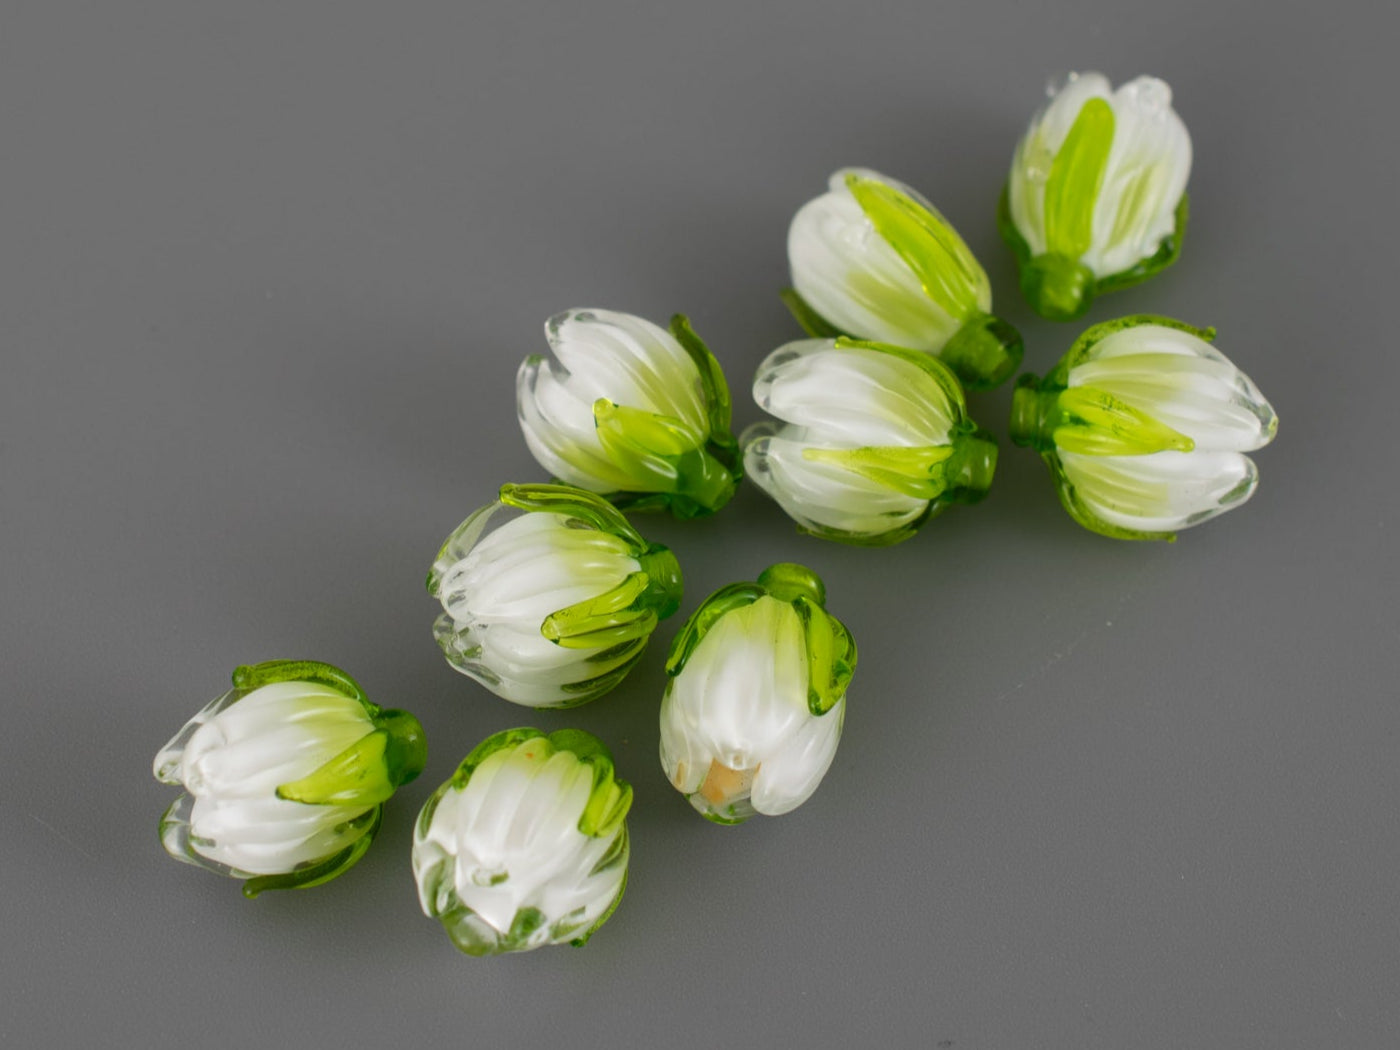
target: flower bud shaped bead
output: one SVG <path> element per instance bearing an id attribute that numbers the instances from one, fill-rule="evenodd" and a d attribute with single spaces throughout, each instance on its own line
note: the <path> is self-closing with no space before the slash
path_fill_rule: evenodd
<path id="1" fill-rule="evenodd" d="M 1276 434 L 1277 417 L 1255 384 L 1210 344 L 1215 331 L 1195 328 L 1167 318 L 1142 315 L 1113 320 L 1088 329 L 1044 380 L 1026 374 L 1019 379 L 1013 398 L 1011 435 L 1016 444 L 1037 449 L 1052 471 L 1065 509 L 1082 525 L 1101 534 L 1126 539 L 1174 539 L 1177 530 L 1203 522 L 1246 501 L 1255 489 L 1258 475 L 1253 461 L 1243 454 L 1268 444 Z"/>
<path id="2" fill-rule="evenodd" d="M 412 714 L 376 707 L 344 671 L 312 661 L 276 661 L 236 669 L 233 688 L 200 711 L 157 755 L 153 769 L 158 780 L 186 789 L 159 822 L 162 844 L 175 859 L 245 881 L 243 892 L 250 898 L 267 889 L 308 887 L 330 880 L 355 863 L 369 847 L 380 824 L 382 805 L 397 787 L 415 778 L 424 766 L 426 747 L 422 728 Z"/>
<path id="3" fill-rule="evenodd" d="M 617 506 L 627 508 L 667 508 L 679 519 L 711 514 L 729 501 L 742 474 L 736 443 L 730 430 L 731 409 L 728 388 L 717 361 L 681 315 L 674 316 L 668 331 L 633 315 L 597 309 L 567 311 L 548 320 L 545 333 L 555 358 L 527 357 L 517 376 L 517 411 L 527 444 L 538 462 L 562 482 L 604 495 Z"/>
<path id="4" fill-rule="evenodd" d="M 936 354 L 972 389 L 992 388 L 1013 374 L 1022 357 L 1022 340 L 1014 328 L 991 314 L 991 289 L 986 273 L 953 227 L 929 202 L 908 186 L 868 169 L 842 169 L 831 176 L 829 191 L 801 207 L 789 229 L 788 251 L 793 287 L 783 297 L 808 334 L 818 337 L 851 336 Z"/>
<path id="5" fill-rule="evenodd" d="M 1174 262 L 1180 251 L 1189 209 L 1185 190 L 1193 158 L 1189 133 L 1171 105 L 1172 93 L 1166 82 L 1144 75 L 1115 90 L 1100 73 L 1072 74 L 1033 121 L 1016 149 L 999 213 L 1000 233 L 1017 255 L 1022 289 L 1030 304 L 1045 318 L 1064 322 L 1082 316 L 1096 295 L 1138 283 Z"/>
<path id="6" fill-rule="evenodd" d="M 759 367 L 754 386 L 755 401 L 784 422 L 756 424 L 743 434 L 746 473 L 808 533 L 853 544 L 882 545 L 903 541 L 950 503 L 982 499 L 991 483 L 997 457 L 996 443 L 968 418 L 963 390 L 951 370 L 936 358 L 916 351 L 844 338 L 791 342 L 771 354 Z"/>
<path id="7" fill-rule="evenodd" d="M 483 956 L 565 943 L 582 945 L 611 915 L 625 891 L 630 844 L 625 819 L 632 800 L 632 787 L 615 777 L 611 755 L 597 739 L 584 731 L 565 729 L 546 735 L 535 729 L 521 728 L 495 734 L 471 752 L 455 773 L 425 804 L 416 826 L 411 860 L 422 906 L 426 915 L 439 919 L 458 948 L 469 955 Z"/>
<path id="8" fill-rule="evenodd" d="M 667 547 L 646 543 L 617 509 L 598 495 L 565 485 L 503 485 L 497 501 L 475 512 L 447 538 L 428 576 L 427 587 L 444 607 L 433 632 L 449 663 L 503 698 L 530 707 L 569 707 L 595 699 L 618 684 L 640 657 L 656 624 L 678 608 L 682 588 L 680 567 Z"/>
<path id="9" fill-rule="evenodd" d="M 755 583 L 734 583 L 712 594 L 692 616 L 672 645 L 666 668 L 669 680 L 660 712 L 660 757 L 665 774 L 697 811 L 716 824 L 738 824 L 756 813 L 775 816 L 791 811 L 810 797 L 833 762 L 845 714 L 845 692 L 856 665 L 856 646 L 847 629 L 825 610 L 823 582 L 806 567 L 787 563 L 770 566 Z"/>

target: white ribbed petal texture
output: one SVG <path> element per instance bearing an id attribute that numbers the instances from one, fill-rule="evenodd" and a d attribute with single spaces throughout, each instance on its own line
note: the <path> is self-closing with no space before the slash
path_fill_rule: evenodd
<path id="1" fill-rule="evenodd" d="M 1142 456 L 1091 456 L 1061 451 L 1059 455 L 1066 477 L 1085 506 L 1109 525 L 1144 532 L 1172 532 L 1207 520 L 1247 500 L 1257 484 L 1257 471 L 1251 459 L 1237 452 L 1186 452 L 1164 451 Z"/>
<path id="2" fill-rule="evenodd" d="M 811 339 L 790 343 L 773 352 L 759 366 L 753 392 L 758 405 L 784 422 L 780 425 L 762 423 L 748 429 L 743 436 L 746 474 L 803 527 L 871 537 L 896 529 L 926 512 L 930 501 L 904 494 L 843 467 L 803 457 L 807 449 L 853 449 L 867 447 L 925 447 L 946 444 L 957 411 L 938 384 L 922 369 L 896 356 L 858 347 L 837 347 L 832 340 Z"/>
<path id="3" fill-rule="evenodd" d="M 597 437 L 593 405 L 598 399 L 676 419 L 690 432 L 694 448 L 703 446 L 708 435 L 707 408 L 697 367 L 671 333 L 637 316 L 603 309 L 577 309 L 558 314 L 546 323 L 546 335 L 555 358 L 533 357 L 525 360 L 517 376 L 517 410 L 527 444 L 541 465 L 562 481 L 595 492 L 664 491 L 654 480 L 628 473 L 610 458 Z"/>
<path id="4" fill-rule="evenodd" d="M 891 245 L 880 236 L 847 186 L 846 177 L 853 173 L 885 183 L 936 213 L 935 208 L 910 187 L 868 169 L 843 169 L 831 175 L 828 192 L 806 203 L 796 214 L 789 228 L 788 251 L 793 286 L 808 304 L 838 330 L 868 339 L 932 352 L 942 348 L 966 321 L 966 315 L 953 316 L 927 295 L 915 274 Z M 991 308 L 989 285 L 977 289 L 975 306 L 985 312 Z"/>
<path id="5" fill-rule="evenodd" d="M 361 805 L 314 805 L 277 798 L 277 787 L 307 776 L 376 729 L 362 703 L 321 684 L 288 681 L 263 686 L 239 698 L 232 692 L 195 717 L 201 724 L 180 744 L 186 729 L 156 757 L 155 772 L 163 782 L 183 784 L 189 795 L 176 806 L 182 823 L 188 823 L 188 846 L 218 870 L 240 877 L 281 874 L 331 856 L 350 846 L 368 830 L 369 821 L 360 819 L 374 808 Z"/>
<path id="6" fill-rule="evenodd" d="M 814 792 L 834 758 L 845 712 L 845 697 L 820 717 L 809 710 L 807 651 L 800 621 L 791 604 L 764 595 L 752 604 L 726 612 L 702 639 L 680 673 L 670 683 L 661 708 L 661 760 L 668 777 L 698 811 L 726 822 L 744 819 L 756 812 L 776 816 L 796 808 Z"/>
<path id="7" fill-rule="evenodd" d="M 1068 370 L 1068 387 L 1100 390 L 1193 440 L 1191 451 L 1163 451 L 1145 455 L 1088 455 L 1059 450 L 1061 464 L 1080 501 L 1098 517 L 1112 525 L 1140 531 L 1169 532 L 1204 521 L 1247 500 L 1257 486 L 1257 469 L 1244 453 L 1268 445 L 1277 431 L 1277 415 L 1254 383 L 1223 354 L 1197 335 L 1164 325 L 1147 323 L 1125 328 L 1104 337 L 1090 347 L 1085 360 Z"/>
<path id="8" fill-rule="evenodd" d="M 1185 191 L 1192 163 L 1192 147 L 1186 127 L 1172 108 L 1170 86 L 1156 78 L 1141 76 L 1113 91 L 1108 80 L 1095 72 L 1071 77 L 1035 119 L 1017 147 L 1009 180 L 1009 201 L 1012 218 L 1034 257 L 1047 250 L 1044 204 L 1045 188 L 1056 156 L 1086 101 L 1095 97 L 1104 99 L 1113 111 L 1114 133 L 1103 181 L 1094 207 L 1092 243 L 1078 261 L 1101 278 L 1127 271 L 1156 253 L 1162 241 L 1175 230 L 1177 207 Z"/>
<path id="9" fill-rule="evenodd" d="M 460 947 L 472 954 L 525 950 L 577 939 L 604 916 L 622 891 L 628 863 L 625 823 L 603 836 L 590 836 L 579 829 L 593 784 L 592 769 L 569 751 L 555 751 L 542 761 L 528 743 L 495 751 L 483 760 L 463 786 L 445 785 L 423 811 L 415 835 L 412 860 L 424 912 L 442 919 Z"/>
<path id="10" fill-rule="evenodd" d="M 1190 333 L 1160 325 L 1143 324 L 1114 333 L 1094 344 L 1086 360 L 1069 370 L 1069 387 L 1088 386 L 1107 392 L 1194 440 L 1197 451 L 1250 451 L 1266 445 L 1276 433 L 1277 416 L 1253 381 L 1208 342 Z"/>
<path id="11" fill-rule="evenodd" d="M 597 649 L 565 648 L 540 633 L 544 620 L 553 613 L 609 592 L 640 567 L 622 540 L 604 531 L 574 527 L 566 515 L 546 512 L 522 513 L 486 532 L 501 514 L 516 513 L 498 504 L 468 519 L 449 542 L 434 569 L 437 595 L 444 609 L 434 630 L 451 664 L 504 698 L 526 706 L 552 706 L 579 699 L 579 692 L 569 689 L 615 669 L 637 656 L 640 646 L 599 662 Z"/>

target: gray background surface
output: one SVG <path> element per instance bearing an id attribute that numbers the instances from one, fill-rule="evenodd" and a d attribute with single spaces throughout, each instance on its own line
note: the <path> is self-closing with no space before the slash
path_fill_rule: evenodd
<path id="1" fill-rule="evenodd" d="M 9 3 L 0 15 L 0 513 L 6 729 L 0 736 L 0 932 L 6 1045 L 934 1046 L 947 1048 L 1394 1047 L 1400 1040 L 1397 526 L 1394 34 L 1369 3 L 847 3 L 843 4 Z M 673 619 L 622 689 L 574 713 L 529 713 L 450 671 L 433 645 L 423 577 L 441 539 L 504 480 L 543 480 L 518 434 L 510 391 L 519 359 L 543 349 L 542 320 L 571 305 L 690 315 L 729 373 L 740 426 L 759 418 L 747 389 L 757 361 L 797 332 L 778 301 L 788 219 L 837 166 L 864 163 L 921 187 L 958 226 L 991 273 L 998 311 L 1024 330 L 1028 368 L 1044 372 L 1080 331 L 1031 316 L 992 218 L 1013 146 L 1051 74 L 1077 68 L 1166 77 L 1195 142 L 1191 227 L 1181 264 L 1150 283 L 1100 301 L 1084 323 L 1149 310 L 1220 328 L 1219 345 L 1259 383 L 1283 420 L 1251 504 L 1166 546 L 1117 543 L 1083 532 L 1062 513 L 1041 462 L 1007 444 L 989 500 L 945 515 L 900 548 L 869 552 L 805 538 L 753 488 L 704 523 L 637 517 L 643 533 L 676 549 L 688 578 L 683 616 L 714 588 L 784 559 L 812 564 L 862 647 L 843 744 L 822 789 L 794 815 L 726 830 L 703 823 L 667 784 L 656 759 L 661 667 Z M 154 829 L 173 792 L 150 778 L 154 751 L 244 663 L 289 655 L 346 666 L 379 702 L 414 709 L 430 734 L 429 769 L 388 805 L 381 839 L 358 866 L 329 886 L 245 902 L 236 885 L 167 860 Z M 407 859 L 412 819 L 426 796 L 486 734 L 528 723 L 600 734 L 634 786 L 632 883 L 622 907 L 589 946 L 483 961 L 464 958 L 418 909 Z M 1005 436 L 1006 389 L 972 399 L 976 418 Z"/>

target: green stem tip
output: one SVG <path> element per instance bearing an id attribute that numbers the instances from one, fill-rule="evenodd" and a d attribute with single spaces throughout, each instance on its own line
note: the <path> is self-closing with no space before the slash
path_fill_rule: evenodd
<path id="1" fill-rule="evenodd" d="M 819 576 L 807 567 L 794 563 L 777 563 L 764 570 L 757 581 L 772 597 L 789 602 L 803 596 L 819 607 L 825 607 L 825 587 Z"/>
<path id="2" fill-rule="evenodd" d="M 1011 376 L 1022 361 L 1024 346 L 1022 337 L 1014 326 L 992 314 L 978 313 L 965 322 L 938 354 L 939 358 L 952 369 L 968 388 L 980 390 L 994 388 Z"/>
<path id="3" fill-rule="evenodd" d="M 1053 321 L 1071 321 L 1083 315 L 1088 309 L 1094 297 L 1096 282 L 1093 272 L 1074 259 L 1061 255 L 1046 253 L 1032 258 L 1021 268 L 1020 281 L 1023 294 L 1033 308 L 1042 316 Z"/>

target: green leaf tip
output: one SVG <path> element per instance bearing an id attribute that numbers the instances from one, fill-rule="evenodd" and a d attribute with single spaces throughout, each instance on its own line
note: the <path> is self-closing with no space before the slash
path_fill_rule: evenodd
<path id="1" fill-rule="evenodd" d="M 988 279 L 981 266 L 951 224 L 937 211 L 879 179 L 853 172 L 846 175 L 846 186 L 879 235 L 892 247 L 914 274 L 925 294 L 950 317 L 966 319 L 979 309 L 978 303 L 989 291 Z"/>
<path id="2" fill-rule="evenodd" d="M 598 494 L 569 485 L 568 484 L 506 484 L 501 487 L 498 498 L 503 505 L 527 512 L 542 512 L 560 514 L 577 519 L 594 528 L 622 539 L 636 553 L 646 550 L 648 545 L 617 507 Z"/>
<path id="3" fill-rule="evenodd" d="M 232 675 L 233 684 L 237 689 L 248 692 L 266 685 L 290 681 L 304 681 L 323 685 L 368 705 L 369 701 L 361 686 L 346 672 L 335 666 L 318 661 L 300 660 L 272 660 L 253 665 L 242 665 L 236 668 Z"/>
<path id="4" fill-rule="evenodd" d="M 1091 98 L 1084 104 L 1054 158 L 1045 188 L 1044 215 L 1047 254 L 1077 261 L 1092 245 L 1094 212 L 1106 172 L 1114 135 L 1115 117 L 1111 106 L 1104 98 Z"/>
<path id="5" fill-rule="evenodd" d="M 514 750 L 531 762 L 546 762 L 557 753 L 568 753 L 591 770 L 593 785 L 578 824 L 580 832 L 593 837 L 606 837 L 614 833 L 626 818 L 634 795 L 630 784 L 616 777 L 615 766 L 610 752 L 598 738 L 583 730 L 568 728 L 547 734 L 533 727 L 521 727 L 500 732 L 489 737 L 470 752 L 454 774 L 451 783 L 457 789 L 464 788 L 477 768 L 490 756 L 501 750 Z"/>

